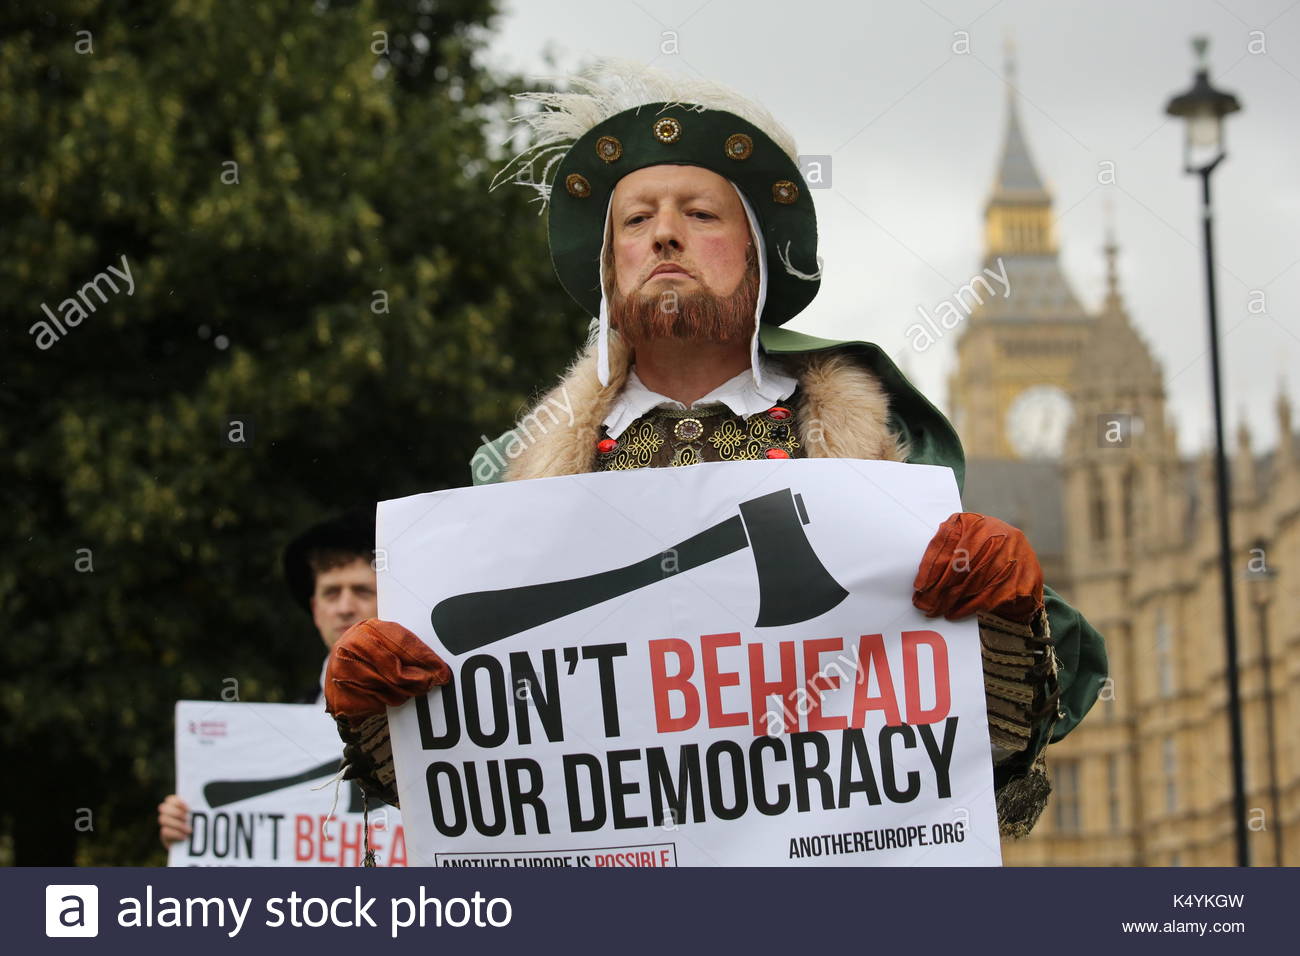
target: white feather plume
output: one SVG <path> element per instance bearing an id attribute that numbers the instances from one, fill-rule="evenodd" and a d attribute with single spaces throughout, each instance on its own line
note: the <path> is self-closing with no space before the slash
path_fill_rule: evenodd
<path id="1" fill-rule="evenodd" d="M 493 178 L 492 189 L 508 181 L 534 188 L 543 207 L 549 200 L 554 172 L 571 144 L 608 118 L 630 109 L 658 102 L 699 111 L 720 110 L 739 116 L 765 132 L 796 164 L 798 153 L 793 137 L 765 109 L 719 83 L 651 68 L 635 61 L 603 58 L 573 77 L 542 78 L 566 89 L 562 92 L 532 91 L 515 94 L 514 99 L 539 105 L 540 109 L 514 116 L 511 121 L 525 124 L 532 132 L 532 144 L 517 155 Z M 534 169 L 545 158 L 539 176 Z"/>

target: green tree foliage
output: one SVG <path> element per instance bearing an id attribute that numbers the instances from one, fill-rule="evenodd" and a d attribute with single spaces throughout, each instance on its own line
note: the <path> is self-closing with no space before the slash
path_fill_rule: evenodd
<path id="1" fill-rule="evenodd" d="M 280 549 L 297 530 L 349 505 L 469 483 L 468 460 L 481 437 L 506 428 L 531 393 L 554 375 L 586 329 L 583 316 L 563 295 L 549 265 L 543 222 L 526 189 L 489 190 L 515 79 L 492 77 L 477 61 L 494 12 L 492 0 L 368 0 L 341 2 L 186 0 L 55 1 L 7 4 L 0 14 L 0 470 L 6 502 L 0 592 L 7 632 L 0 644 L 0 731 L 7 782 L 0 795 L 8 852 L 17 863 L 161 863 L 154 807 L 172 788 L 172 703 L 179 698 L 218 699 L 233 677 L 243 700 L 290 700 L 313 682 L 324 650 L 309 622 L 289 600 L 279 571 Z M 44 350 L 30 329 L 81 289 L 95 309 Z M 125 257 L 134 285 L 100 299 L 86 284 Z M 225 444 L 230 418 L 252 423 L 247 448 Z"/>

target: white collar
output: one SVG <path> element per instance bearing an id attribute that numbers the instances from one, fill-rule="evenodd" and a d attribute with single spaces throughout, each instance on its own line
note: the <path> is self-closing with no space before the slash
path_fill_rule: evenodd
<path id="1" fill-rule="evenodd" d="M 691 409 L 707 404 L 722 403 L 743 419 L 764 411 L 793 394 L 798 381 L 787 374 L 764 353 L 760 353 L 761 385 L 756 384 L 752 369 L 746 369 L 693 403 Z M 634 421 L 654 408 L 665 407 L 686 410 L 686 406 L 680 402 L 650 390 L 640 379 L 633 366 L 629 371 L 626 382 L 604 421 L 609 436 L 618 439 Z"/>

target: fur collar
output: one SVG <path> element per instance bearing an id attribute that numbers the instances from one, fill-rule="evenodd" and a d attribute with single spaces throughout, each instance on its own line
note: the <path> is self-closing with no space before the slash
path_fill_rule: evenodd
<path id="1" fill-rule="evenodd" d="M 907 462 L 910 449 L 889 426 L 889 396 L 876 376 L 841 352 L 829 351 L 779 359 L 799 381 L 804 403 L 799 411 L 800 437 L 809 458 L 853 458 Z M 515 429 L 533 438 L 505 469 L 504 480 L 518 480 L 584 473 L 594 470 L 595 446 L 611 406 L 625 384 L 630 364 L 630 349 L 617 333 L 611 330 L 609 342 L 610 384 L 602 388 L 596 376 L 596 347 L 590 342 L 562 377 L 560 383 L 537 403 L 523 421 L 539 422 L 542 409 L 563 408 L 571 410 L 573 418 L 570 428 L 562 423 L 532 436 L 531 429 Z"/>

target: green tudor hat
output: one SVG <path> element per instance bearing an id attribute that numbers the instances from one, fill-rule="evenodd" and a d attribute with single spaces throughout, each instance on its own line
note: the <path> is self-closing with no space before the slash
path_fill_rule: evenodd
<path id="1" fill-rule="evenodd" d="M 796 164 L 761 128 L 732 113 L 690 105 L 660 102 L 626 110 L 598 124 L 574 144 L 559 165 L 551 192 L 549 235 L 552 261 L 567 292 L 594 316 L 601 301 L 599 266 L 609 199 L 618 181 L 630 172 L 653 165 L 678 164 L 702 166 L 732 181 L 746 197 L 763 233 L 768 279 L 767 300 L 760 320 L 780 326 L 805 308 L 817 293 L 820 282 L 790 272 L 816 273 L 816 210 Z"/>
<path id="2" fill-rule="evenodd" d="M 599 313 L 602 298 L 600 263 L 609 199 L 619 179 L 641 168 L 664 164 L 694 165 L 709 169 L 734 183 L 745 199 L 759 230 L 765 260 L 766 296 L 760 321 L 780 326 L 808 306 L 820 286 L 815 207 L 797 165 L 794 139 L 764 110 L 721 85 L 666 73 L 632 62 L 604 60 L 570 81 L 576 92 L 518 94 L 516 98 L 539 103 L 547 109 L 518 117 L 538 134 L 535 144 L 517 158 L 511 179 L 535 189 L 550 208 L 549 239 L 553 264 L 566 291 L 594 317 Z M 544 156 L 548 158 L 539 181 L 533 178 L 532 165 Z"/>

